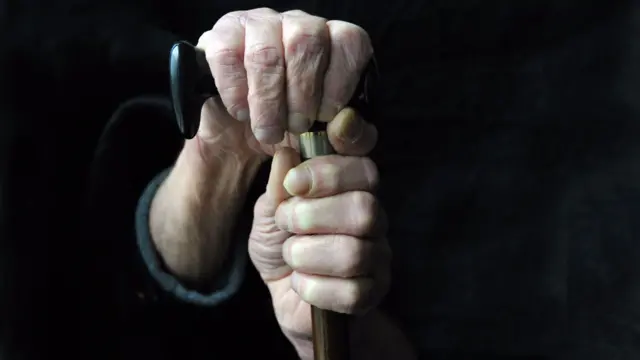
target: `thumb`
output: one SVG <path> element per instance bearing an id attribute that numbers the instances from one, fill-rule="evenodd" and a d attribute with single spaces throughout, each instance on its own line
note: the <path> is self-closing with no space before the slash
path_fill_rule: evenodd
<path id="1" fill-rule="evenodd" d="M 300 164 L 300 155 L 292 148 L 285 147 L 278 150 L 273 157 L 269 178 L 266 191 L 266 196 L 270 204 L 274 205 L 274 210 L 283 201 L 287 199 L 291 196 L 284 187 L 284 180 L 289 170 Z"/>
<path id="2" fill-rule="evenodd" d="M 300 162 L 299 156 L 296 151 L 290 148 L 282 148 L 275 153 L 272 163 L 266 191 L 257 201 L 254 208 L 254 216 L 252 229 L 249 238 L 249 253 L 251 260 L 263 279 L 269 286 L 270 290 L 275 291 L 271 282 L 285 277 L 291 270 L 282 257 L 282 245 L 291 234 L 278 228 L 275 223 L 275 214 L 279 205 L 290 196 L 283 186 L 284 179 L 288 171 Z"/>

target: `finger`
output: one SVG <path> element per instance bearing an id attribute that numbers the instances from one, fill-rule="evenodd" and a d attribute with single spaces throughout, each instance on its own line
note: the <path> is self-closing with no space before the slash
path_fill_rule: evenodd
<path id="1" fill-rule="evenodd" d="M 327 22 L 331 40 L 331 54 L 329 64 L 324 78 L 323 89 L 323 95 L 319 109 L 318 120 L 327 122 L 333 119 L 338 112 L 348 104 L 358 84 L 361 74 L 368 63 L 373 53 L 373 49 L 368 34 L 359 26 L 342 21 L 331 20 Z"/>
<path id="2" fill-rule="evenodd" d="M 230 115 L 241 121 L 248 121 L 250 117 L 247 99 L 248 93 L 247 78 L 243 60 L 245 51 L 245 30 L 244 25 L 246 18 L 246 12 L 241 11 L 230 13 L 221 17 L 211 30 L 202 35 L 198 43 L 198 47 L 203 48 L 218 90 L 221 99 Z"/>
<path id="3" fill-rule="evenodd" d="M 386 221 L 383 212 L 376 199 L 371 193 L 360 191 L 355 191 L 324 198 L 310 199 L 298 197 L 291 198 L 281 203 L 275 213 L 276 225 L 282 230 L 301 235 L 324 234 L 340 234 L 358 237 L 367 237 L 382 234 L 386 228 Z"/>
<path id="4" fill-rule="evenodd" d="M 378 139 L 378 133 L 375 126 L 366 122 L 353 108 L 345 108 L 339 112 L 327 126 L 327 132 L 329 136 L 329 140 L 337 153 L 342 155 L 363 156 L 372 151 L 376 144 Z"/>
<path id="5" fill-rule="evenodd" d="M 330 41 L 328 28 L 325 19 L 307 14 L 301 11 L 284 12 L 282 22 L 283 42 L 286 65 L 286 78 L 288 117 L 288 130 L 294 133 L 301 133 L 309 129 L 317 114 L 322 94 L 322 85 L 330 54 Z"/>
<path id="6" fill-rule="evenodd" d="M 375 269 L 381 267 L 385 268 L 390 264 L 391 252 L 385 241 L 370 241 L 344 235 L 312 235 L 310 236 L 292 236 L 284 243 L 283 256 L 286 263 L 295 271 L 306 274 L 348 278 L 372 275 Z"/>
<path id="7" fill-rule="evenodd" d="M 282 27 L 280 15 L 271 9 L 258 9 L 247 12 L 244 65 L 246 70 L 248 87 L 248 101 L 251 117 L 251 124 L 254 135 L 259 142 L 266 144 L 275 144 L 283 140 L 285 128 L 284 120 L 286 113 L 285 84 L 285 67 L 282 40 Z"/>
<path id="8" fill-rule="evenodd" d="M 281 148 L 274 155 L 265 194 L 259 197 L 255 204 L 253 221 L 249 238 L 249 254 L 261 276 L 268 284 L 289 274 L 291 270 L 282 258 L 282 247 L 285 241 L 291 235 L 283 231 L 279 231 L 274 225 L 273 217 L 279 204 L 289 196 L 282 186 L 283 179 L 288 170 L 299 163 L 299 157 L 295 150 L 288 148 Z"/>
<path id="9" fill-rule="evenodd" d="M 379 176 L 375 163 L 368 158 L 362 157 L 349 157 L 337 155 L 328 155 L 310 159 L 290 170 L 285 177 L 284 184 L 285 188 L 291 195 L 305 197 L 325 197 L 351 191 L 372 191 L 377 188 Z"/>
<path id="10" fill-rule="evenodd" d="M 295 150 L 291 148 L 284 147 L 278 150 L 274 155 L 271 166 L 271 169 L 267 185 L 266 196 L 269 202 L 270 203 L 276 206 L 291 196 L 283 186 L 285 176 L 290 169 L 298 165 L 300 161 L 299 156 Z"/>
<path id="11" fill-rule="evenodd" d="M 376 306 L 384 296 L 388 290 L 390 281 L 390 276 L 386 273 L 375 278 L 361 277 L 348 279 L 305 274 L 297 272 L 293 272 L 291 276 L 291 287 L 304 301 L 319 308 L 346 314 L 360 314 Z"/>

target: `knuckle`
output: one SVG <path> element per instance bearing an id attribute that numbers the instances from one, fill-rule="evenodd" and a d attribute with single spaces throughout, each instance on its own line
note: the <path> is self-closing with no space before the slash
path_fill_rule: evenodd
<path id="1" fill-rule="evenodd" d="M 320 69 L 323 68 L 330 50 L 329 36 L 324 19 L 308 16 L 291 19 L 287 17 L 283 24 L 283 43 L 286 61 L 287 75 L 287 85 L 290 89 L 287 94 L 295 108 L 315 107 L 314 102 L 319 101 L 321 94 Z M 316 109 L 306 109 L 302 111 L 313 111 Z"/>
<path id="2" fill-rule="evenodd" d="M 349 67 L 349 71 L 363 68 L 366 64 L 373 54 L 373 49 L 369 35 L 362 27 L 342 21 L 336 21 L 334 22 L 329 22 L 331 35 L 331 40 L 335 47 L 339 48 L 344 57 L 345 65 Z"/>
<path id="3" fill-rule="evenodd" d="M 357 234 L 361 236 L 371 233 L 374 229 L 377 221 L 378 206 L 378 202 L 374 195 L 368 192 L 360 191 L 352 192 L 352 195 L 354 206 L 353 210 L 354 224 Z"/>
<path id="4" fill-rule="evenodd" d="M 260 71 L 265 71 L 282 73 L 284 68 L 282 55 L 278 47 L 270 44 L 259 43 L 251 46 L 246 50 L 244 62 L 245 67 L 250 67 Z"/>
<path id="5" fill-rule="evenodd" d="M 295 9 L 293 10 L 289 10 L 283 13 L 282 14 L 282 15 L 287 16 L 293 16 L 297 17 L 306 16 L 311 16 L 311 15 L 304 11 L 299 9 Z"/>
<path id="6" fill-rule="evenodd" d="M 228 18 L 236 19 L 240 17 L 245 15 L 247 12 L 248 11 L 239 10 L 237 11 L 232 11 L 225 14 L 221 19 Z"/>
<path id="7" fill-rule="evenodd" d="M 273 15 L 280 14 L 276 11 L 268 7 L 259 7 L 261 8 L 257 8 L 250 11 L 253 14 L 258 14 Z"/>
<path id="8" fill-rule="evenodd" d="M 242 70 L 243 63 L 240 54 L 238 54 L 237 50 L 233 49 L 225 44 L 219 43 L 217 47 L 212 47 L 210 50 L 206 51 L 206 56 L 207 62 L 211 65 L 217 66 L 221 68 L 225 73 L 236 73 Z"/>
<path id="9" fill-rule="evenodd" d="M 227 42 L 232 39 L 239 40 L 238 35 L 243 34 L 243 25 L 246 21 L 247 12 L 241 11 L 237 11 L 228 13 L 221 17 L 214 25 L 211 30 L 207 31 L 201 36 L 200 40 L 225 40 L 221 43 Z"/>
<path id="10" fill-rule="evenodd" d="M 217 20 L 214 24 L 212 28 L 203 34 L 200 38 L 200 40 L 207 39 L 211 36 L 219 33 L 225 28 L 232 24 L 240 17 L 232 12 L 224 15 Z"/>
<path id="11" fill-rule="evenodd" d="M 228 38 L 233 35 L 221 35 L 212 32 L 208 37 L 210 43 L 205 50 L 206 59 L 212 70 L 215 79 L 218 80 L 222 79 L 226 82 L 230 82 L 231 84 L 235 84 L 245 80 L 246 76 L 242 57 L 243 49 L 236 45 L 236 40 Z"/>
<path id="12" fill-rule="evenodd" d="M 221 17 L 219 19 L 214 25 L 212 29 L 215 30 L 219 28 L 225 24 L 234 23 L 241 21 L 246 17 L 247 11 L 233 11 L 225 14 Z"/>
<path id="13" fill-rule="evenodd" d="M 206 43 L 211 36 L 212 34 L 212 30 L 207 30 L 209 31 L 205 31 L 203 34 L 202 33 L 198 39 L 197 43 L 198 45 Z M 215 29 L 215 24 L 214 27 Z M 217 26 L 217 23 L 216 24 Z"/>
<path id="14" fill-rule="evenodd" d="M 311 19 L 307 18 L 296 19 L 286 22 L 286 33 L 284 34 L 284 38 L 287 43 L 295 46 L 289 46 L 289 50 L 299 50 L 304 51 L 305 49 L 297 44 L 313 44 L 322 45 L 322 39 L 328 37 L 328 33 L 324 19 L 312 17 Z M 312 47 L 311 50 L 319 50 Z"/>
<path id="15" fill-rule="evenodd" d="M 367 32 L 360 26 L 350 23 L 342 21 L 336 21 L 331 24 L 331 32 L 332 40 L 343 43 L 352 45 L 357 47 L 361 50 L 372 50 L 371 40 Z"/>
<path id="16" fill-rule="evenodd" d="M 333 194 L 340 190 L 339 188 L 340 186 L 340 168 L 336 164 L 330 163 L 321 163 L 314 169 L 310 168 L 312 179 L 316 180 L 313 182 L 317 187 L 319 192 Z"/>

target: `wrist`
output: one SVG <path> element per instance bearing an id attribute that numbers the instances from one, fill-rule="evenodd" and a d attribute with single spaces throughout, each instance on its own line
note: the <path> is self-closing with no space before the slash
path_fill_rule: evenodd
<path id="1" fill-rule="evenodd" d="M 223 146 L 206 142 L 197 136 L 192 139 L 186 141 L 174 167 L 174 172 L 189 179 L 189 180 L 198 192 L 205 191 L 201 188 L 208 188 L 214 183 L 218 183 L 221 177 L 232 176 L 244 172 L 248 172 L 252 177 L 245 182 L 237 184 L 242 188 L 248 188 L 253 180 L 253 176 L 261 164 L 267 159 L 267 155 L 243 151 L 231 151 Z"/>
<path id="2" fill-rule="evenodd" d="M 262 160 L 256 157 L 245 157 L 222 151 L 214 155 L 215 149 L 208 149 L 212 155 L 206 159 L 202 157 L 196 139 L 186 142 L 172 170 L 158 190 L 152 202 L 150 212 L 150 230 L 154 244 L 168 270 L 182 281 L 197 284 L 205 283 L 214 278 L 228 254 L 231 235 L 244 200 Z"/>

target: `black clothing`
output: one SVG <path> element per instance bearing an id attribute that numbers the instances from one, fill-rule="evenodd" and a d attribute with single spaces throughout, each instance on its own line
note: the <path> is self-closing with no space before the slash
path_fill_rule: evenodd
<path id="1" fill-rule="evenodd" d="M 380 166 L 382 180 L 380 194 L 390 216 L 390 239 L 394 252 L 394 284 L 383 308 L 401 323 L 424 359 L 601 359 L 640 359 L 640 221 L 636 221 L 640 200 L 640 105 L 640 7 L 633 1 L 396 1 L 382 4 L 356 0 L 347 2 L 280 2 L 278 10 L 296 8 L 362 25 L 372 36 L 382 76 L 376 111 L 381 138 L 373 158 Z M 225 12 L 264 5 L 245 1 L 160 5 L 152 2 L 95 4 L 91 7 L 78 0 L 73 13 L 51 9 L 41 14 L 23 13 L 6 17 L 11 38 L 2 60 L 1 204 L 2 356 L 7 359 L 47 359 L 57 356 L 120 359 L 139 357 L 171 359 L 287 357 L 292 351 L 278 330 L 266 290 L 251 267 L 237 297 L 212 309 L 179 302 L 159 288 L 143 265 L 134 237 L 134 208 L 145 186 L 174 160 L 182 142 L 166 111 L 153 105 L 115 112 L 128 98 L 148 94 L 167 96 L 167 53 L 175 39 L 195 40 Z M 119 125 L 97 141 L 109 117 Z M 264 182 L 256 181 L 255 194 L 264 190 Z"/>

